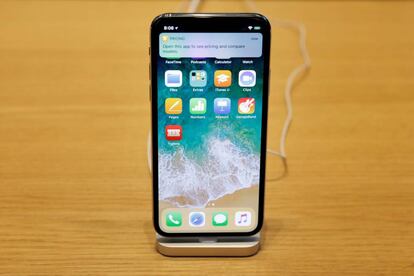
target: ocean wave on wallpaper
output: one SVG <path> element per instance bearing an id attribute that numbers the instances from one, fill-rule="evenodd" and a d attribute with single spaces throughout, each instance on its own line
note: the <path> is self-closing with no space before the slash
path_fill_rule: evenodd
<path id="1" fill-rule="evenodd" d="M 172 154 L 159 154 L 159 198 L 169 202 L 178 207 L 205 207 L 210 201 L 218 199 L 226 195 L 231 194 L 238 190 L 251 187 L 259 183 L 260 159 L 258 154 L 248 153 L 240 149 L 229 140 L 209 139 L 206 155 L 202 158 L 203 162 L 191 160 L 185 155 L 183 150 L 179 150 Z"/>

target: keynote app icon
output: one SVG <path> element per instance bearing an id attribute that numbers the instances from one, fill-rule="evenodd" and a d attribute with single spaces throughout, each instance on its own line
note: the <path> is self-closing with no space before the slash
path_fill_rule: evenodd
<path id="1" fill-rule="evenodd" d="M 215 98 L 214 101 L 214 110 L 215 114 L 220 115 L 226 115 L 230 113 L 231 109 L 231 99 L 229 98 Z"/>

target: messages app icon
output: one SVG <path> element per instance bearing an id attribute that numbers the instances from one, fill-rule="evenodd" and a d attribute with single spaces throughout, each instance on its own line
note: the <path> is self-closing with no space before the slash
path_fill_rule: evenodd
<path id="1" fill-rule="evenodd" d="M 228 213 L 226 212 L 215 212 L 213 213 L 212 222 L 213 226 L 226 226 L 228 223 Z"/>

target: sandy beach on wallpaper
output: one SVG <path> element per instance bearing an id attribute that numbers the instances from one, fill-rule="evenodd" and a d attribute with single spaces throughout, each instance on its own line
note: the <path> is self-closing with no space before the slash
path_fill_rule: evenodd
<path id="1" fill-rule="evenodd" d="M 251 187 L 238 190 L 231 194 L 226 195 L 216 200 L 211 201 L 207 204 L 206 208 L 213 207 L 219 207 L 223 208 L 232 207 L 248 207 L 255 208 L 255 206 L 258 206 L 258 201 L 259 185 L 254 185 Z M 178 208 L 170 203 L 162 199 L 159 203 L 160 210 L 167 208 Z"/>

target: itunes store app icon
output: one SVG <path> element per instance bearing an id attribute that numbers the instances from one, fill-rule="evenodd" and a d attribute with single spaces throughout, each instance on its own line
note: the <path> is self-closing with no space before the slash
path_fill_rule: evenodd
<path id="1" fill-rule="evenodd" d="M 256 83 L 256 72 L 253 70 L 241 70 L 239 73 L 239 86 L 242 87 L 254 87 Z"/>

